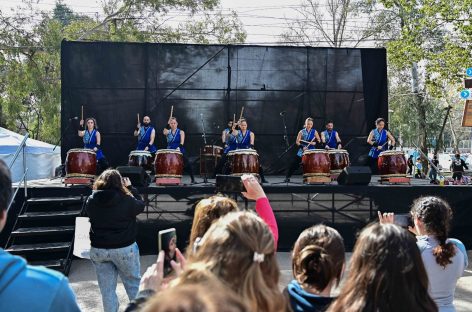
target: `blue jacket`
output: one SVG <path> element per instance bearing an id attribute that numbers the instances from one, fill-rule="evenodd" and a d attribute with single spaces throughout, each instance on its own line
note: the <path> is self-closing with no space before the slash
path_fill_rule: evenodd
<path id="1" fill-rule="evenodd" d="M 43 267 L 27 265 L 26 261 L 22 257 L 14 256 L 0 248 L 0 311 L 4 312 L 15 311 L 13 312 L 32 311 L 38 312 L 43 311 L 59 312 L 80 311 L 76 301 L 75 295 L 69 285 L 68 280 L 63 274 Z"/>
<path id="2" fill-rule="evenodd" d="M 331 303 L 335 298 L 331 297 L 324 297 L 310 293 L 305 291 L 296 280 L 292 280 L 288 285 L 284 292 L 288 296 L 293 312 L 321 312 L 326 311 Z"/>

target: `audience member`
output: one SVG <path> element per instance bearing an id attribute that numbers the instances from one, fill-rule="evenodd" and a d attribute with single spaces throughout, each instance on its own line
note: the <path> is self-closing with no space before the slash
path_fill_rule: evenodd
<path id="1" fill-rule="evenodd" d="M 191 251 L 196 239 L 202 237 L 211 225 L 211 224 L 217 220 L 222 216 L 230 212 L 239 211 L 238 205 L 234 200 L 222 195 L 216 195 L 206 199 L 202 199 L 196 206 L 191 231 L 189 243 L 189 248 L 187 248 L 187 252 Z"/>
<path id="2" fill-rule="evenodd" d="M 200 265 L 217 276 L 222 282 L 238 294 L 248 306 L 250 311 L 286 311 L 287 307 L 285 300 L 278 287 L 278 283 L 280 274 L 276 258 L 276 251 L 273 233 L 262 219 L 250 212 L 235 212 L 225 215 L 213 224 L 196 246 L 196 251 L 190 255 L 188 262 L 194 265 Z M 248 193 L 249 198 L 253 196 Z"/>
<path id="3" fill-rule="evenodd" d="M 351 260 L 349 273 L 346 281 L 338 297 L 328 309 L 329 312 L 366 312 L 429 311 L 438 311 L 436 305 L 428 293 L 428 278 L 415 239 L 405 230 L 394 224 L 381 224 L 377 223 L 370 225 L 363 229 L 355 245 Z"/>
<path id="4" fill-rule="evenodd" d="M 452 218 L 452 210 L 446 201 L 434 196 L 427 196 L 421 197 L 414 201 L 411 209 L 411 213 L 414 223 L 414 228 L 413 232 L 417 235 L 417 244 L 420 250 L 429 280 L 429 292 L 441 312 L 456 311 L 453 302 L 456 285 L 458 280 L 462 275 L 468 263 L 467 253 L 464 244 L 456 239 L 447 239 Z M 393 213 L 390 222 L 394 219 Z"/>
<path id="5" fill-rule="evenodd" d="M 209 282 L 201 282 L 197 284 L 183 285 L 172 287 L 161 292 L 151 299 L 142 310 L 144 312 L 249 312 L 249 310 L 240 298 L 216 279 Z"/>
<path id="6" fill-rule="evenodd" d="M 296 242 L 292 254 L 292 268 L 294 279 L 285 290 L 285 294 L 288 295 L 293 312 L 325 311 L 332 302 L 334 298 L 330 296 L 332 287 L 339 284 L 344 266 L 345 260 L 345 250 L 343 240 L 339 233 L 333 228 L 323 225 L 316 225 L 305 230 L 301 233 Z"/>
<path id="7" fill-rule="evenodd" d="M 201 239 L 211 225 L 221 217 L 230 212 L 240 211 L 235 201 L 224 196 L 217 195 L 200 201 L 196 207 L 191 231 L 189 244 L 187 250 L 187 255 L 191 252 L 196 241 Z M 275 216 L 265 193 L 258 181 L 253 175 L 243 175 L 241 178 L 247 191 L 242 194 L 249 199 L 256 200 L 255 208 L 260 217 L 267 223 L 274 236 L 275 244 L 277 244 L 278 238 L 278 229 Z"/>
<path id="8" fill-rule="evenodd" d="M 139 251 L 136 241 L 137 228 L 136 216 L 144 210 L 145 205 L 136 189 L 132 187 L 128 178 L 122 178 L 118 170 L 109 170 L 103 171 L 94 184 L 94 191 L 87 201 L 86 210 L 90 219 L 91 227 L 90 233 L 91 247 L 90 257 L 94 265 L 102 298 L 104 312 L 118 312 L 119 303 L 116 293 L 117 279 L 119 274 L 125 287 L 129 299 L 133 300 L 137 296 L 140 279 L 140 266 Z"/>
<path id="9" fill-rule="evenodd" d="M 46 311 L 56 312 L 80 311 L 76 301 L 75 295 L 69 285 L 68 280 L 63 274 L 40 266 L 29 266 L 24 259 L 20 257 L 12 255 L 0 248 L 0 311 L 4 312 L 15 311 L 13 312 L 33 311 L 37 312 Z M 7 210 L 12 194 L 12 185 L 10 173 L 8 168 L 4 162 L 0 159 L 0 233 L 5 226 L 7 217 Z"/>

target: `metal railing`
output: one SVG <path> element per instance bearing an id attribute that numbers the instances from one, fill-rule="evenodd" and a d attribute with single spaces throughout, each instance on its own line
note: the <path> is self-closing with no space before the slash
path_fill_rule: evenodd
<path id="1" fill-rule="evenodd" d="M 14 199 L 20 188 L 22 183 L 23 183 L 24 187 L 24 194 L 25 200 L 27 197 L 27 173 L 28 169 L 26 166 L 26 154 L 25 152 L 26 142 L 29 137 L 29 135 L 27 132 L 21 143 L 18 147 L 14 155 L 12 160 L 10 162 L 9 167 L 10 171 L 12 167 L 19 155 L 22 150 L 23 154 L 23 169 L 24 169 L 22 178 L 18 184 L 16 189 L 7 207 L 8 212 L 10 208 L 14 201 Z"/>

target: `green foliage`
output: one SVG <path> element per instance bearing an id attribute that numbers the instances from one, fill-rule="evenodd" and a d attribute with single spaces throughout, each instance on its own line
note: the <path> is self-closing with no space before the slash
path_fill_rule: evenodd
<path id="1" fill-rule="evenodd" d="M 107 16 L 104 21 L 99 21 L 86 16 L 77 14 L 61 2 L 57 2 L 52 13 L 38 13 L 26 2 L 22 9 L 12 16 L 5 16 L 0 12 L 0 125 L 16 131 L 28 131 L 33 138 L 55 143 L 60 136 L 60 92 L 61 88 L 60 73 L 60 49 L 62 40 L 77 40 L 83 38 L 100 41 L 162 42 L 229 43 L 244 42 L 246 35 L 235 13 L 229 17 L 216 10 L 220 0 L 136 0 L 116 1 L 112 0 L 105 2 L 103 10 Z M 165 14 L 171 9 L 184 10 L 193 17 L 198 12 L 204 12 L 204 19 L 193 18 L 176 27 L 165 26 Z"/>

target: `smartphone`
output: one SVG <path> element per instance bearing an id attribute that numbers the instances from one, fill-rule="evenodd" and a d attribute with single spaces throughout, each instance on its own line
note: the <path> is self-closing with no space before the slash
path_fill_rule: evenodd
<path id="1" fill-rule="evenodd" d="M 176 261 L 176 255 L 177 239 L 176 228 L 169 228 L 169 229 L 158 231 L 158 245 L 159 253 L 162 249 L 165 253 L 164 262 L 164 276 L 169 275 L 172 271 L 172 267 L 170 263 L 172 260 Z"/>
<path id="2" fill-rule="evenodd" d="M 237 193 L 246 192 L 246 190 L 240 176 L 222 175 L 216 175 L 216 190 L 217 192 L 226 193 Z"/>
<path id="3" fill-rule="evenodd" d="M 395 214 L 394 219 L 394 223 L 406 229 L 408 229 L 409 226 L 413 226 L 413 222 L 410 214 L 408 213 L 404 214 Z"/>

